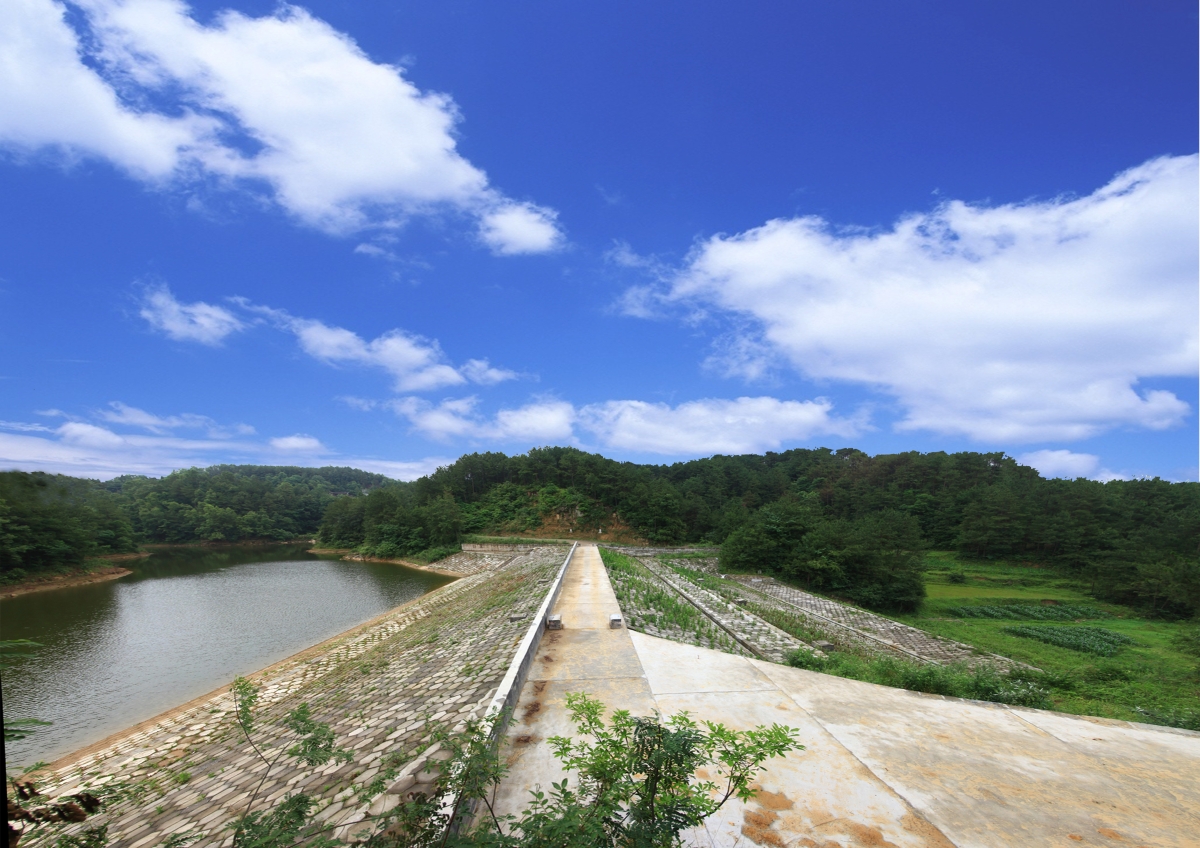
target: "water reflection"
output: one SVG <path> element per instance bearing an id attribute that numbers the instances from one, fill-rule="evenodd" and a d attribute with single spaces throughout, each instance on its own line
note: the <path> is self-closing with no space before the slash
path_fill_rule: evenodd
<path id="1" fill-rule="evenodd" d="M 0 602 L 0 639 L 28 638 L 43 644 L 36 657 L 7 672 L 3 680 L 4 713 L 8 717 L 33 716 L 55 723 L 24 740 L 7 745 L 9 764 L 51 760 L 227 683 L 234 675 L 257 670 L 446 583 L 446 578 L 389 564 L 343 562 L 307 553 L 297 545 L 165 550 L 129 564 L 135 573 L 120 580 L 21 596 Z"/>

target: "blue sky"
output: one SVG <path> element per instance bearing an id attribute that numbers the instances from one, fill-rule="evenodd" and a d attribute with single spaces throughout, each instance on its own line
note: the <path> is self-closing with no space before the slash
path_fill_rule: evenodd
<path id="1" fill-rule="evenodd" d="M 1053 476 L 1198 478 L 1197 10 L 1185 2 L 497 3 L 182 3 L 163 0 L 10 0 L 0 9 L 0 466 L 106 477 L 222 462 L 353 465 L 409 479 L 465 452 L 567 444 L 648 463 L 797 447 L 1005 451 Z"/>

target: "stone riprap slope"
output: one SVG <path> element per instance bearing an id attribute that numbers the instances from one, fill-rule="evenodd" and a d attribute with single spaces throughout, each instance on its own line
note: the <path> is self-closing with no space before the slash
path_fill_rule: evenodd
<path id="1" fill-rule="evenodd" d="M 545 547 L 513 557 L 503 567 L 468 576 L 255 676 L 261 687 L 256 743 L 272 753 L 287 741 L 277 723 L 286 712 L 307 701 L 317 720 L 329 722 L 339 745 L 353 751 L 351 763 L 334 762 L 317 772 L 286 760 L 271 771 L 255 809 L 301 790 L 319 799 L 319 819 L 337 827 L 331 834 L 345 838 L 370 805 L 376 812 L 397 803 L 388 793 L 361 802 L 352 787 L 367 784 L 386 768 L 408 763 L 390 789 L 404 792 L 421 779 L 429 719 L 453 726 L 474 714 L 482 716 L 569 548 Z M 131 782 L 141 795 L 88 820 L 87 825 L 109 824 L 110 846 L 156 848 L 172 833 L 203 832 L 197 846 L 228 844 L 232 835 L 225 825 L 242 813 L 264 770 L 238 730 L 232 716 L 232 698 L 224 692 L 40 776 L 38 787 L 51 796 L 70 794 L 91 786 Z M 22 840 L 22 845 L 51 845 L 56 834 L 34 832 Z"/>
<path id="2" fill-rule="evenodd" d="M 710 618 L 714 620 L 743 647 L 749 649 L 749 655 L 782 664 L 788 655 L 799 649 L 814 650 L 811 646 L 736 605 L 715 592 L 701 586 L 662 562 L 650 557 L 638 558 L 640 563 L 672 589 Z"/>
<path id="3" fill-rule="evenodd" d="M 872 653 L 893 655 L 938 664 L 964 663 L 970 667 L 985 664 L 1004 670 L 1021 664 L 1010 659 L 982 652 L 968 645 L 935 636 L 927 632 L 849 605 L 830 600 L 786 585 L 770 577 L 739 576 L 734 577 L 750 600 L 792 614 L 800 614 L 813 629 L 826 632 L 835 644 L 850 644 L 856 648 Z"/>

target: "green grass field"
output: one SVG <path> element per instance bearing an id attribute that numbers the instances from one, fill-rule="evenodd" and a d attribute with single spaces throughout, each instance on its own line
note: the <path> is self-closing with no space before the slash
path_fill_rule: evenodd
<path id="1" fill-rule="evenodd" d="M 919 613 L 895 618 L 934 633 L 1036 666 L 1046 673 L 1040 682 L 1049 688 L 1054 709 L 1066 712 L 1164 724 L 1200 730 L 1200 659 L 1182 650 L 1176 637 L 1187 624 L 1141 618 L 1135 610 L 1094 600 L 1086 588 L 1044 568 L 1007 563 L 962 561 L 943 551 L 928 554 L 926 575 L 928 598 Z M 1131 639 L 1109 658 L 1056 645 L 1008 632 L 1010 628 L 1028 626 L 1031 622 L 1015 615 L 1012 619 L 966 618 L 954 614 L 955 608 L 977 605 L 1003 606 L 1007 603 L 1035 604 L 1044 600 L 1083 605 L 1101 610 L 1111 617 L 1055 623 L 1048 626 L 1101 628 Z M 963 582 L 950 582 L 955 574 L 962 575 Z"/>

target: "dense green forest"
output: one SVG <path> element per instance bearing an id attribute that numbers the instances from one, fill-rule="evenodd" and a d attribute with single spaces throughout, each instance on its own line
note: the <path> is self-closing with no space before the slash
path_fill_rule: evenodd
<path id="1" fill-rule="evenodd" d="M 1096 595 L 1166 615 L 1190 615 L 1200 608 L 1200 484 L 1152 480 L 1110 481 L 1046 479 L 1002 453 L 909 453 L 871 457 L 858 450 L 801 449 L 763 455 L 721 456 L 664 466 L 626 464 L 570 448 L 541 448 L 513 458 L 499 453 L 470 454 L 422 479 L 331 504 L 319 531 L 325 543 L 400 556 L 454 540 L 461 533 L 522 533 L 550 529 L 590 535 L 622 525 L 655 544 L 706 543 L 720 545 L 723 568 L 779 573 L 817 589 L 881 609 L 908 611 L 921 601 L 920 552 L 927 548 L 956 551 L 967 557 L 1041 563 L 1087 581 Z"/>
<path id="2" fill-rule="evenodd" d="M 964 557 L 1038 563 L 1086 581 L 1095 595 L 1167 616 L 1187 616 L 1200 609 L 1200 484 L 1145 480 L 1121 481 L 1049 480 L 1001 453 L 907 453 L 872 457 L 857 450 L 800 449 L 763 455 L 723 456 L 659 466 L 619 462 L 572 448 L 541 448 L 516 457 L 494 453 L 470 454 L 411 484 L 356 470 L 229 466 L 180 471 L 159 479 L 129 476 L 104 483 L 15 472 L 0 475 L 0 568 L 32 570 L 130 548 L 141 541 L 166 542 L 288 538 L 317 532 L 323 543 L 387 557 L 410 556 L 457 543 L 465 533 L 564 535 L 610 538 L 614 531 L 660 544 L 705 543 L 720 546 L 723 569 L 776 573 L 820 591 L 883 610 L 911 611 L 923 597 L 921 574 L 924 549 L 951 550 Z"/>
<path id="3" fill-rule="evenodd" d="M 205 469 L 187 469 L 157 479 L 128 475 L 104 483 L 45 473 L 0 472 L 0 576 L 9 581 L 23 579 L 27 574 L 76 567 L 90 557 L 134 551 L 141 542 L 175 543 L 256 539 L 286 539 L 315 534 L 327 506 L 338 495 L 361 495 L 368 489 L 395 482 L 384 477 L 350 468 L 310 468 L 257 466 L 216 466 Z"/>

